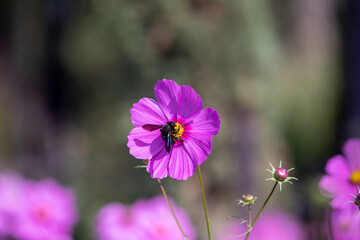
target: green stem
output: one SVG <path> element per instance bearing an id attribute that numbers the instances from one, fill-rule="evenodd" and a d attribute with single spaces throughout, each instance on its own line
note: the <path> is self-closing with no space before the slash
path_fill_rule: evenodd
<path id="1" fill-rule="evenodd" d="M 208 234 L 208 239 L 211 240 L 211 233 L 209 220 L 207 208 L 205 197 L 204 189 L 203 184 L 200 168 L 200 166 L 197 166 L 199 178 L 201 187 L 203 202 L 205 215 L 206 219 Z"/>
<path id="2" fill-rule="evenodd" d="M 249 215 L 248 228 L 251 229 L 251 223 L 252 225 L 251 218 L 251 204 L 249 204 Z"/>
<path id="3" fill-rule="evenodd" d="M 276 189 L 278 183 L 276 180 L 276 182 L 270 193 L 267 198 L 263 204 L 261 208 L 257 214 L 254 220 L 251 225 L 251 229 L 253 227 L 259 216 L 266 205 L 273 194 L 275 189 Z M 250 230 L 246 236 L 245 240 L 247 240 L 251 232 Z"/>
<path id="4" fill-rule="evenodd" d="M 163 194 L 165 198 L 171 212 L 181 232 L 185 239 L 188 239 L 181 226 L 175 214 L 175 212 L 174 212 L 169 200 L 168 199 L 167 195 L 163 186 L 159 178 L 157 178 L 157 180 L 159 184 Z"/>

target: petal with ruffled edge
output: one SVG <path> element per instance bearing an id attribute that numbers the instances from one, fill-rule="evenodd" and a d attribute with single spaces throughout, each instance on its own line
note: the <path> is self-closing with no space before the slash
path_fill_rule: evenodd
<path id="1" fill-rule="evenodd" d="M 342 208 L 346 202 L 346 201 L 350 201 L 354 199 L 353 198 L 350 194 L 356 194 L 356 190 L 357 190 L 356 186 L 351 185 L 349 182 L 343 179 L 336 177 L 329 176 L 326 176 L 322 177 L 319 183 L 319 187 L 322 191 L 323 195 L 333 199 L 331 202 L 331 206 L 335 208 Z"/>
<path id="2" fill-rule="evenodd" d="M 330 198 L 332 198 L 342 192 L 343 185 L 347 183 L 342 179 L 340 178 L 327 175 L 324 175 L 320 180 L 319 184 L 319 188 L 323 191 L 324 195 Z"/>
<path id="3" fill-rule="evenodd" d="M 147 166 L 147 170 L 151 175 L 152 178 L 160 178 L 160 179 L 164 178 L 168 176 L 168 166 L 170 158 L 171 158 L 172 151 L 171 149 L 170 153 L 167 152 L 164 147 L 163 147 L 161 151 L 160 151 L 152 157 L 151 158 Z"/>
<path id="4" fill-rule="evenodd" d="M 147 171 L 151 173 L 152 178 L 163 178 L 169 176 L 176 179 L 181 180 L 185 180 L 189 177 L 193 175 L 196 166 L 202 164 L 210 153 L 211 151 L 211 136 L 207 134 L 199 133 L 192 133 L 187 136 L 185 142 L 173 147 L 169 153 L 166 152 L 165 148 L 152 157 L 149 162 L 147 167 Z"/>
<path id="5" fill-rule="evenodd" d="M 175 82 L 171 80 L 163 79 L 162 81 L 158 81 L 154 88 L 155 95 L 161 109 L 166 116 L 169 120 L 178 113 L 178 99 L 177 101 L 179 90 L 180 92 L 180 86 Z"/>
<path id="6" fill-rule="evenodd" d="M 156 154 L 162 149 L 164 149 L 164 141 L 161 136 L 160 130 L 148 131 L 142 128 L 143 127 L 138 127 L 136 128 L 135 128 L 129 133 L 128 138 L 128 145 L 130 154 L 139 159 L 148 159 Z"/>
<path id="7" fill-rule="evenodd" d="M 346 158 L 348 161 L 350 168 L 350 170 L 360 170 L 360 140 L 352 138 L 352 139 L 347 140 L 343 147 L 343 153 L 344 153 Z"/>
<path id="8" fill-rule="evenodd" d="M 330 203 L 330 204 L 333 209 L 342 209 L 347 207 L 346 204 L 352 204 L 349 202 L 354 201 L 354 197 L 350 195 L 350 193 L 355 194 L 358 192 L 356 187 L 349 187 L 347 191 L 346 190 L 346 194 L 344 190 L 344 194 L 339 195 L 334 198 L 333 199 Z"/>
<path id="9" fill-rule="evenodd" d="M 130 110 L 131 116 L 131 120 L 134 126 L 136 127 L 140 127 L 146 124 L 150 124 L 163 125 L 169 121 L 160 108 L 159 104 L 154 100 L 149 98 L 143 98 L 139 100 L 139 102 L 134 104 L 132 109 Z"/>
<path id="10" fill-rule="evenodd" d="M 347 180 L 351 178 L 350 177 L 351 174 L 347 163 L 343 156 L 339 155 L 337 155 L 329 159 L 325 167 L 325 171 L 329 174 L 333 176 L 339 177 L 339 178 Z"/>
<path id="11" fill-rule="evenodd" d="M 189 122 L 194 118 L 201 112 L 203 105 L 200 95 L 196 93 L 196 91 L 189 86 L 187 85 L 182 85 L 184 86 L 180 86 L 180 90 L 177 97 L 178 102 L 178 106 L 177 117 L 176 121 L 180 123 L 181 124 L 185 124 Z"/>
<path id="12" fill-rule="evenodd" d="M 178 180 L 185 180 L 189 177 L 192 176 L 195 170 L 196 166 L 196 161 L 193 157 L 192 155 L 189 155 L 184 147 L 184 143 L 182 143 L 172 149 L 172 156 L 169 162 L 169 176 Z"/>
<path id="13" fill-rule="evenodd" d="M 211 153 L 211 149 L 212 139 L 210 135 L 204 133 L 190 132 L 192 133 L 187 133 L 183 135 L 186 140 L 183 144 L 185 151 L 196 165 L 200 165 L 206 160 L 207 156 Z"/>
<path id="14" fill-rule="evenodd" d="M 216 110 L 215 110 L 211 108 L 206 108 L 201 111 L 199 115 L 198 115 L 193 119 L 192 123 L 189 124 L 188 129 L 189 132 L 195 132 L 206 133 L 212 136 L 216 135 L 218 133 L 220 126 L 220 118 Z"/>

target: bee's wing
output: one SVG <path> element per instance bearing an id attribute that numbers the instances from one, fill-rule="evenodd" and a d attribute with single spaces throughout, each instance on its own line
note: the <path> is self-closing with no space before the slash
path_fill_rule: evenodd
<path id="1" fill-rule="evenodd" d="M 146 124 L 142 126 L 142 128 L 148 131 L 152 131 L 162 128 L 162 125 L 147 124 Z"/>

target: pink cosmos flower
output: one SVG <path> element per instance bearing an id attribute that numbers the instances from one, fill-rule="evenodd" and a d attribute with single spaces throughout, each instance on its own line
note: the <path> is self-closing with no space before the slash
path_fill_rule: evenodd
<path id="1" fill-rule="evenodd" d="M 146 239 L 143 229 L 139 228 L 137 224 L 137 219 L 133 216 L 131 208 L 119 203 L 110 203 L 101 209 L 98 213 L 96 217 L 95 224 L 95 232 L 97 239 L 102 240 L 133 240 Z"/>
<path id="2" fill-rule="evenodd" d="M 143 239 L 152 240 L 185 240 L 163 196 L 158 196 L 146 201 L 142 200 L 137 201 L 133 206 L 133 213 L 136 218 L 138 222 L 139 228 L 143 229 L 146 233 L 146 237 Z M 189 239 L 196 240 L 196 231 L 192 224 L 188 215 L 184 210 L 178 207 L 172 202 L 172 206 L 177 217 L 185 233 Z"/>
<path id="3" fill-rule="evenodd" d="M 163 79 L 155 85 L 155 94 L 157 101 L 149 98 L 142 98 L 139 102 L 134 104 L 132 109 L 130 110 L 132 123 L 135 127 L 128 135 L 128 145 L 130 152 L 135 158 L 149 160 L 147 167 L 147 171 L 151 173 L 151 177 L 156 178 L 164 178 L 168 176 L 180 180 L 184 180 L 193 175 L 196 167 L 204 162 L 211 151 L 212 137 L 218 133 L 220 126 L 220 121 L 219 116 L 216 110 L 209 108 L 203 109 L 203 104 L 199 95 L 189 86 L 184 85 L 180 87 L 175 81 Z"/>
<path id="4" fill-rule="evenodd" d="M 249 240 L 305 240 L 304 232 L 298 220 L 292 216 L 284 212 L 272 210 L 273 211 L 266 211 L 262 213 L 253 228 L 250 235 Z M 239 235 L 247 232 L 247 227 L 246 223 L 242 224 L 241 225 L 241 221 L 236 220 L 232 220 L 227 227 L 225 233 L 221 236 L 220 240 L 228 240 L 233 238 L 230 235 Z M 246 235 L 234 239 L 245 239 Z"/>
<path id="5" fill-rule="evenodd" d="M 73 227 L 77 221 L 78 217 L 74 195 L 71 190 L 63 187 L 53 180 L 48 179 L 38 182 L 28 180 L 24 182 L 24 188 L 23 199 L 25 199 L 24 203 L 21 207 L 22 214 L 18 217 L 19 226 L 17 229 L 16 237 L 20 239 L 31 240 L 46 240 L 50 239 L 55 240 L 68 240 L 72 239 L 71 235 Z"/>
<path id="6" fill-rule="evenodd" d="M 360 215 L 357 214 L 358 208 L 354 204 L 348 203 L 344 203 L 345 207 L 341 209 L 333 210 L 331 218 L 331 224 L 332 230 L 331 228 L 332 235 L 334 240 L 356 240 L 360 239 Z"/>
<path id="7" fill-rule="evenodd" d="M 357 192 L 357 187 L 360 183 L 360 140 L 356 139 L 350 139 L 343 145 L 343 150 L 344 156 L 340 155 L 337 155 L 329 159 L 325 167 L 325 172 L 328 174 L 324 176 L 320 179 L 319 186 L 322 191 L 323 189 L 323 194 L 333 199 L 331 202 L 331 206 L 334 208 L 342 208 L 348 205 L 347 201 L 353 201 L 353 197 L 349 194 L 353 194 Z"/>
<path id="8" fill-rule="evenodd" d="M 182 240 L 184 239 L 163 197 L 159 196 L 149 200 L 139 200 L 129 207 L 119 203 L 112 203 L 107 205 L 100 210 L 96 217 L 95 224 L 95 233 L 98 240 L 137 240 L 141 239 L 152 240 Z M 187 215 L 185 211 L 172 204 L 175 212 L 186 234 L 188 234 L 189 239 L 196 239 L 196 233 L 188 215 Z"/>
<path id="9" fill-rule="evenodd" d="M 25 200 L 23 197 L 23 180 L 21 176 L 14 172 L 10 171 L 5 171 L 0 174 L 0 236 L 13 236 L 19 227 L 18 218 L 22 213 L 22 208 L 18 206 L 24 206 Z"/>

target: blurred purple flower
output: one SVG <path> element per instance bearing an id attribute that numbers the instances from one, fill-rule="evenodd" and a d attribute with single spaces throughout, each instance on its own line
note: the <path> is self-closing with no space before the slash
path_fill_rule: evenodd
<path id="1" fill-rule="evenodd" d="M 128 207 L 122 204 L 118 203 L 110 203 L 101 209 L 98 213 L 96 217 L 95 224 L 95 232 L 97 239 L 102 240 L 130 240 L 147 239 L 143 236 L 145 236 L 144 231 L 138 227 L 137 219 L 133 218 L 132 210 Z"/>
<path id="2" fill-rule="evenodd" d="M 333 239 L 336 240 L 356 240 L 360 239 L 360 215 L 356 214 L 358 210 L 358 208 L 353 204 L 348 203 L 350 204 L 344 203 L 345 208 L 334 210 L 332 213 L 331 219 L 331 223 Z"/>
<path id="3" fill-rule="evenodd" d="M 130 110 L 132 123 L 135 127 L 128 135 L 128 145 L 130 152 L 135 158 L 149 160 L 147 167 L 147 171 L 151 173 L 151 178 L 164 178 L 168 176 L 180 180 L 184 180 L 193 175 L 195 168 L 203 163 L 211 152 L 212 137 L 218 133 L 220 126 L 220 121 L 219 116 L 216 110 L 208 108 L 202 110 L 203 104 L 199 95 L 189 86 L 184 85 L 180 87 L 175 81 L 163 79 L 156 84 L 154 90 L 158 102 L 149 98 L 142 98 L 139 102 L 134 104 L 132 109 Z"/>
<path id="4" fill-rule="evenodd" d="M 72 239 L 72 229 L 76 222 L 77 222 L 78 216 L 76 208 L 75 197 L 71 190 L 63 187 L 53 180 L 48 179 L 38 182 L 28 180 L 24 182 L 24 188 L 23 197 L 26 201 L 21 207 L 22 214 L 18 217 L 19 228 L 17 230 L 16 237 L 21 239 L 30 240 L 44 240 L 48 239 L 57 240 L 68 240 Z"/>
<path id="5" fill-rule="evenodd" d="M 6 239 L 11 238 L 26 240 L 68 240 L 72 239 L 71 235 L 71 231 L 77 220 L 77 215 L 74 195 L 71 190 L 64 188 L 52 180 L 46 180 L 39 182 L 24 179 L 15 172 L 7 171 L 0 174 L 0 239 Z"/>
<path id="6" fill-rule="evenodd" d="M 19 227 L 18 218 L 22 213 L 22 207 L 18 207 L 25 205 L 25 200 L 23 196 L 23 180 L 21 176 L 14 172 L 10 171 L 5 171 L 0 174 L 0 236 L 14 235 Z"/>
<path id="7" fill-rule="evenodd" d="M 337 155 L 329 159 L 325 167 L 325 172 L 328 174 L 324 176 L 320 179 L 319 186 L 322 191 L 323 189 L 323 194 L 330 198 L 332 198 L 331 205 L 334 208 L 342 208 L 348 206 L 347 201 L 352 201 L 353 197 L 349 194 L 353 194 L 357 192 L 357 187 L 360 183 L 360 140 L 356 139 L 350 139 L 343 145 L 343 150 L 344 156 L 340 155 Z"/>
<path id="8" fill-rule="evenodd" d="M 302 227 L 297 219 L 290 215 L 284 212 L 272 210 L 273 211 L 266 211 L 262 213 L 253 228 L 250 235 L 249 240 L 290 240 L 304 240 L 305 238 Z M 220 238 L 222 240 L 227 240 L 232 239 L 231 235 L 239 235 L 247 232 L 247 227 L 246 223 L 241 224 L 241 221 L 231 220 L 224 233 Z M 245 239 L 246 235 L 243 236 L 235 239 Z"/>
<path id="9" fill-rule="evenodd" d="M 181 232 L 163 196 L 158 196 L 148 200 L 140 200 L 136 202 L 133 206 L 133 212 L 138 222 L 139 228 L 143 229 L 146 233 L 146 237 L 143 239 L 152 240 L 185 240 Z M 178 207 L 173 203 L 172 204 L 173 209 L 185 233 L 189 239 L 196 240 L 196 231 L 190 220 L 188 214 L 182 209 Z"/>
<path id="10" fill-rule="evenodd" d="M 107 205 L 100 210 L 96 217 L 95 224 L 95 233 L 98 240 L 137 240 L 141 239 L 152 240 L 183 240 L 183 236 L 176 223 L 163 197 L 159 196 L 149 200 L 139 200 L 129 207 L 119 203 L 112 203 Z M 189 239 L 196 239 L 195 230 L 190 221 L 189 217 L 184 210 L 177 207 L 173 203 L 173 207 L 184 230 L 188 235 Z"/>

